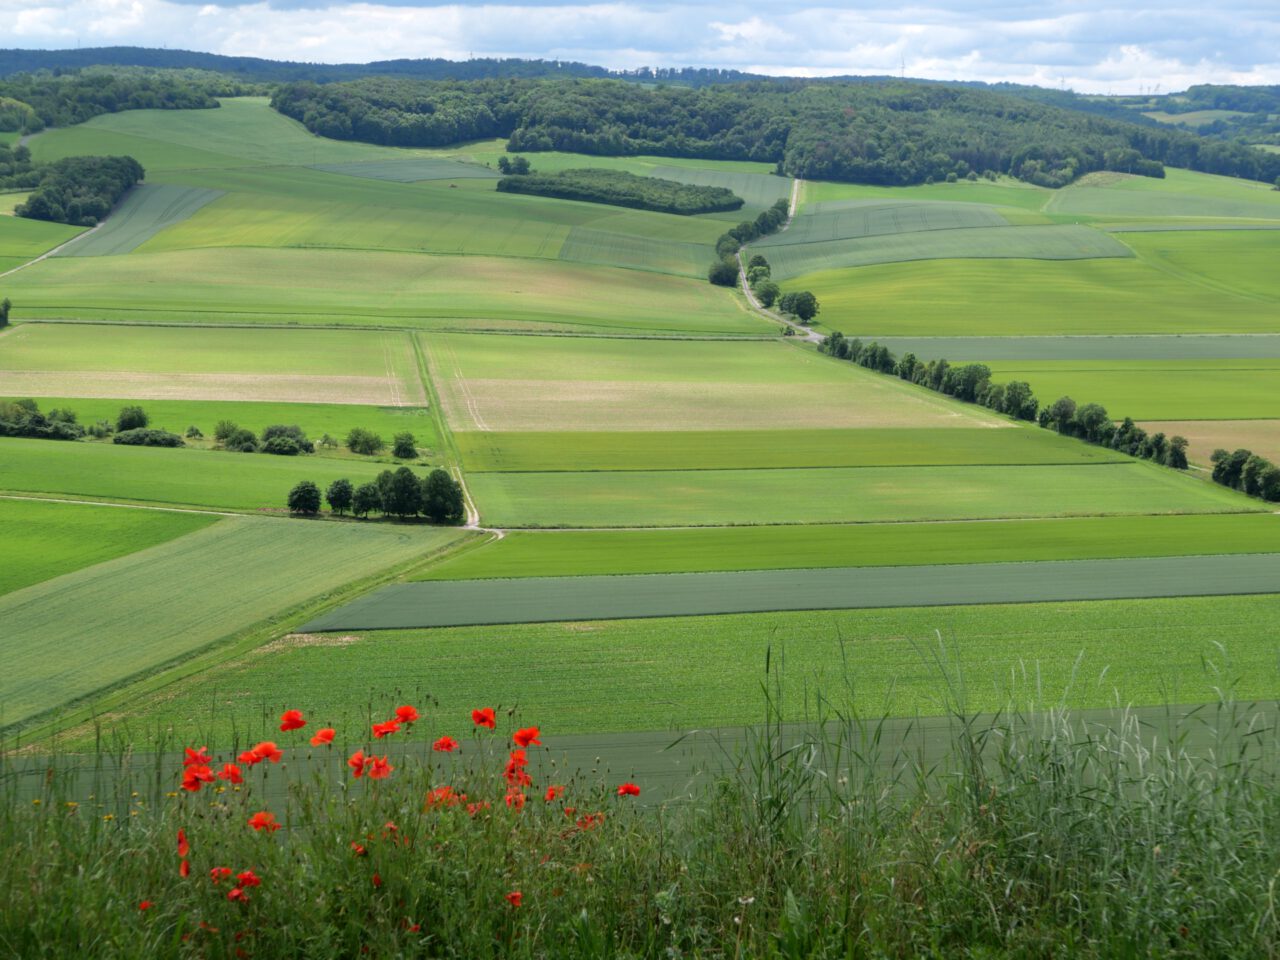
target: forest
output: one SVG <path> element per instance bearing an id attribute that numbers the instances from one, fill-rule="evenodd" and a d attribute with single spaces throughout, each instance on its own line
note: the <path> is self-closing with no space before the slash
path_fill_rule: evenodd
<path id="1" fill-rule="evenodd" d="M 497 183 L 497 191 L 530 194 L 685 215 L 736 210 L 742 207 L 744 200 L 724 187 L 700 186 L 613 170 L 588 168 L 567 170 L 548 175 L 532 174 L 506 176 Z"/>
<path id="2" fill-rule="evenodd" d="M 912 81 L 753 81 L 692 88 L 676 86 L 647 87 L 611 79 L 439 81 L 374 78 L 334 84 L 297 83 L 280 86 L 272 100 L 276 109 L 324 136 L 397 146 L 439 146 L 483 137 L 507 137 L 510 151 L 560 150 L 600 155 L 650 155 L 770 162 L 784 175 L 887 185 L 908 185 L 993 171 L 1047 187 L 1062 187 L 1087 172 L 1107 170 L 1162 177 L 1163 164 L 1269 182 L 1280 176 L 1280 156 L 1166 127 L 1120 121 L 983 89 Z"/>
<path id="3" fill-rule="evenodd" d="M 64 158 L 38 169 L 39 178 L 38 185 L 25 202 L 15 208 L 16 215 L 28 218 L 92 227 L 104 218 L 127 191 L 143 179 L 144 171 L 141 165 L 132 157 L 101 157 L 88 156 Z"/>

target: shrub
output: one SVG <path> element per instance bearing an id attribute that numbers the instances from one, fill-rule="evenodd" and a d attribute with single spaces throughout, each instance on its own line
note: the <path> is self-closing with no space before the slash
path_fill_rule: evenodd
<path id="1" fill-rule="evenodd" d="M 729 287 L 737 286 L 738 279 L 738 269 L 735 263 L 727 259 L 714 262 L 708 269 L 708 279 L 712 284 Z"/>
<path id="2" fill-rule="evenodd" d="M 214 433 L 214 438 L 217 443 L 225 444 L 231 436 L 235 434 L 239 428 L 235 422 L 225 419 L 216 422 Z"/>
<path id="3" fill-rule="evenodd" d="M 394 436 L 392 455 L 398 459 L 416 459 L 418 454 L 413 433 L 403 432 Z"/>
<path id="4" fill-rule="evenodd" d="M 184 440 L 176 434 L 164 430 L 152 428 L 135 428 L 133 429 L 117 431 L 113 438 L 113 444 L 164 447 L 180 447 L 185 445 Z"/>
<path id="5" fill-rule="evenodd" d="M 350 431 L 346 439 L 346 446 L 354 453 L 365 455 L 375 455 L 385 450 L 385 443 L 382 437 L 364 428 L 357 427 Z"/>
<path id="6" fill-rule="evenodd" d="M 203 433 L 196 425 L 190 425 L 187 429 L 185 435 L 186 439 L 203 439 Z"/>
<path id="7" fill-rule="evenodd" d="M 302 449 L 299 444 L 294 438 L 287 436 L 273 436 L 261 445 L 260 451 L 267 454 L 287 456 L 295 456 L 301 453 Z"/>
<path id="8" fill-rule="evenodd" d="M 147 427 L 150 419 L 141 406 L 132 405 L 123 407 L 117 417 L 116 426 L 116 431 L 124 431 Z"/>
<path id="9" fill-rule="evenodd" d="M 250 453 L 256 452 L 258 448 L 257 436 L 251 431 L 245 428 L 235 427 L 222 444 L 227 451 Z"/>
<path id="10" fill-rule="evenodd" d="M 301 452 L 314 453 L 314 445 L 297 425 L 271 425 L 263 429 L 261 436 L 261 452 L 285 455 L 295 455 Z"/>
<path id="11" fill-rule="evenodd" d="M 52 410 L 47 414 L 40 412 L 37 402 L 29 398 L 15 401 L 0 401 L 0 436 L 24 437 L 61 440 L 76 440 L 85 435 L 85 428 L 77 422 L 74 412 L 66 410 Z"/>

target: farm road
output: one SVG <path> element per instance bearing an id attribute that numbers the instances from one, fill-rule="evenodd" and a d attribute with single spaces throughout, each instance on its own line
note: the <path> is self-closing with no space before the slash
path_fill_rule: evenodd
<path id="1" fill-rule="evenodd" d="M 1097 560 L 646 575 L 419 582 L 389 585 L 308 623 L 300 630 L 311 632 L 614 619 L 803 610 L 902 607 L 1280 593 L 1280 553 Z"/>
<path id="2" fill-rule="evenodd" d="M 742 258 L 742 249 L 736 255 L 739 271 L 739 280 L 742 291 L 753 309 L 767 317 L 794 329 L 805 340 L 817 343 L 822 341 L 823 337 L 804 326 L 786 318 L 780 314 L 766 308 L 759 302 L 747 281 L 745 265 Z M 787 220 L 779 229 L 779 233 L 786 231 L 790 226 L 797 210 L 799 193 L 803 183 L 798 177 L 793 182 Z"/>

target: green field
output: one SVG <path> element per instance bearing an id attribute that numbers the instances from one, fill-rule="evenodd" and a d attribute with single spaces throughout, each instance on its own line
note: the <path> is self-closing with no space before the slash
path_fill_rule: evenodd
<path id="1" fill-rule="evenodd" d="M 1045 336 L 880 338 L 879 342 L 887 346 L 897 357 L 911 351 L 923 360 L 943 357 L 953 361 L 1068 361 L 1280 359 L 1280 335 L 1253 334 L 1249 335 Z"/>
<path id="2" fill-rule="evenodd" d="M 991 361 L 993 376 L 997 381 L 1026 380 L 1044 403 L 1068 394 L 1079 402 L 1101 402 L 1113 416 L 1147 420 L 1280 418 L 1280 360 L 1268 359 L 1198 361 Z"/>
<path id="3" fill-rule="evenodd" d="M 454 438 L 466 470 L 477 472 L 662 470 L 954 465 L 1107 462 L 1128 462 L 1127 456 L 1074 441 L 1035 427 L 1011 427 L 1004 429 L 961 430 L 950 428 L 761 431 L 757 430 L 593 433 L 493 432 L 456 433 Z"/>
<path id="4" fill-rule="evenodd" d="M 819 692 L 850 699 L 864 717 L 946 713 L 948 689 L 937 661 L 940 631 L 953 680 L 961 675 L 969 711 L 1002 709 L 1011 701 L 1095 706 L 1215 701 L 1226 685 L 1241 699 L 1275 697 L 1280 603 L 1275 596 L 1256 596 L 787 613 L 368 633 L 339 644 L 278 644 L 182 686 L 175 697 L 136 703 L 131 711 L 145 723 L 199 725 L 228 735 L 229 717 L 305 703 L 325 717 L 364 723 L 369 701 L 387 702 L 388 690 L 415 690 L 432 699 L 440 716 L 465 716 L 477 703 L 519 707 L 521 717 L 536 718 L 545 734 L 646 730 L 678 730 L 760 722 L 766 655 L 780 672 L 786 697 L 797 712 Z M 218 689 L 216 708 L 208 694 Z"/>
<path id="5" fill-rule="evenodd" d="M 4 544 L 5 562 L 0 568 L 0 595 L 5 594 L 143 549 L 158 545 L 209 525 L 215 518 L 199 514 L 143 510 L 87 505 L 0 499 L 0 541 Z"/>
<path id="6" fill-rule="evenodd" d="M 472 474 L 468 483 L 485 523 L 504 527 L 694 526 L 770 523 L 823 523 L 1171 513 L 1239 512 L 1264 509 L 1263 503 L 1158 466 L 1134 462 L 1083 466 L 866 467 L 795 470 L 715 470 L 659 472 Z"/>
<path id="7" fill-rule="evenodd" d="M 356 485 L 372 480 L 388 465 L 365 459 L 340 460 L 326 457 L 290 457 L 197 450 L 123 446 L 106 443 L 66 442 L 3 437 L 0 441 L 0 491 L 53 496 L 236 510 L 284 510 L 287 493 L 298 481 L 311 480 L 324 489 L 334 480 L 346 476 Z"/>
<path id="8" fill-rule="evenodd" d="M 1164 180 L 1111 173 L 1090 174 L 1071 185 L 1053 193 L 1044 207 L 1046 212 L 1103 218 L 1198 217 L 1210 219 L 1234 218 L 1280 220 L 1280 194 L 1270 189 L 1270 184 L 1168 168 Z"/>
<path id="9" fill-rule="evenodd" d="M 1273 462 L 1280 462 L 1280 419 L 1268 420 L 1218 420 L 1142 421 L 1140 425 L 1150 433 L 1163 432 L 1168 436 L 1181 435 L 1189 441 L 1188 454 L 1191 461 L 1206 467 L 1210 465 L 1213 452 L 1220 448 L 1230 450 L 1245 448 Z"/>
<path id="10" fill-rule="evenodd" d="M 410 159 L 397 159 L 362 161 L 333 164 L 316 164 L 314 168 L 327 172 L 363 178 L 401 182 L 415 182 L 431 180 L 449 180 L 479 178 L 495 179 L 501 175 L 494 170 L 441 157 L 419 157 Z"/>
<path id="11" fill-rule="evenodd" d="M 610 332 L 634 331 L 676 334 L 769 335 L 777 328 L 704 281 L 568 263 L 480 256 L 457 257 L 329 250 L 216 249 L 130 255 L 122 258 L 57 258 L 43 262 L 9 278 L 6 287 L 26 318 L 111 319 L 135 322 L 252 324 L 441 326 Z"/>
<path id="12" fill-rule="evenodd" d="M 9 269 L 40 255 L 70 240 L 84 232 L 84 228 L 10 216 L 0 215 L 0 257 L 17 261 L 4 269 Z"/>
<path id="13" fill-rule="evenodd" d="M 427 402 L 411 338 L 400 332 L 320 330 L 197 328 L 27 323 L 6 334 L 0 360 L 0 395 L 166 399 L 318 402 L 335 401 L 352 404 L 421 406 Z M 74 263 L 118 262 L 113 259 L 87 258 Z"/>
<path id="14" fill-rule="evenodd" d="M 1143 260 L 1177 280 L 1203 287 L 1231 298 L 1251 298 L 1280 306 L 1280 282 L 1275 275 L 1274 266 L 1280 245 L 1280 234 L 1268 231 L 1203 231 L 1125 234 L 1124 240 Z"/>
<path id="15" fill-rule="evenodd" d="M 813 290 L 821 305 L 820 320 L 825 327 L 863 336 L 1003 336 L 1229 333 L 1280 333 L 1280 315 L 1274 302 L 1251 296 L 1233 295 L 1172 275 L 1138 258 L 1053 262 L 1025 260 L 960 260 L 896 264 L 813 273 L 792 281 L 793 288 Z M 1280 290 L 1280 276 L 1271 273 L 1276 288 Z M 1229 236 L 1258 236 L 1237 231 Z"/>
<path id="16" fill-rule="evenodd" d="M 937 394 L 782 342 L 681 342 L 605 339 L 452 335 L 424 338 L 444 414 L 454 429 L 466 431 L 636 431 L 966 427 L 1008 426 L 1008 421 L 975 406 L 952 403 Z"/>
<path id="17" fill-rule="evenodd" d="M 114 421 L 123 405 L 137 403 L 147 412 L 152 426 L 182 434 L 193 424 L 205 435 L 203 440 L 187 440 L 188 445 L 199 447 L 213 446 L 214 427 L 224 418 L 258 433 L 269 424 L 299 425 L 311 440 L 316 441 L 327 433 L 341 444 L 352 427 L 363 427 L 381 435 L 388 445 L 384 456 L 389 457 L 392 438 L 398 433 L 407 431 L 413 434 L 420 452 L 428 456 L 439 453 L 440 442 L 430 410 L 422 407 L 390 407 L 359 405 L 167 400 L 154 400 L 52 397 L 39 399 L 42 409 L 72 409 L 82 424 L 91 425 L 100 420 Z M 316 448 L 316 455 L 326 457 L 335 456 L 363 461 L 340 445 L 337 449 Z"/>
<path id="18" fill-rule="evenodd" d="M 108 256 L 128 253 L 161 231 L 183 221 L 220 196 L 220 191 L 174 185 L 143 184 L 134 188 L 93 235 L 61 252 L 59 256 Z"/>
<path id="19" fill-rule="evenodd" d="M 968 259 L 1023 259 L 1053 261 L 1132 257 L 1132 251 L 1110 234 L 1085 226 L 1064 224 L 921 230 L 914 232 L 841 240 L 808 242 L 767 247 L 767 255 L 775 278 L 785 280 L 821 271 L 912 261 Z M 796 281 L 796 287 L 804 287 L 804 281 Z"/>
<path id="20" fill-rule="evenodd" d="M 391 526 L 232 518 L 155 547 L 103 563 L 0 598 L 0 619 L 5 625 L 6 670 L 0 681 L 1 724 L 13 724 L 118 684 L 139 673 L 186 658 L 205 647 L 327 591 L 434 550 L 458 536 L 455 531 Z"/>
<path id="21" fill-rule="evenodd" d="M 983 180 L 928 184 L 906 187 L 889 187 L 860 184 L 806 181 L 801 196 L 803 205 L 855 200 L 936 201 L 974 203 L 1039 211 L 1053 195 L 1054 191 L 1002 176 L 996 183 Z"/>
<path id="22" fill-rule="evenodd" d="M 725 187 L 743 199 L 745 203 L 743 210 L 726 212 L 722 217 L 739 221 L 753 215 L 755 211 L 769 207 L 778 200 L 791 198 L 793 179 L 772 174 L 725 169 L 728 165 L 709 166 L 700 168 L 682 165 L 672 165 L 668 163 L 652 167 L 651 176 L 698 185 Z"/>
<path id="23" fill-rule="evenodd" d="M 1272 513 L 1106 517 L 976 522 L 811 525 L 657 530 L 516 531 L 417 573 L 415 579 L 430 580 L 701 572 L 723 570 L 791 569 L 851 566 L 882 566 L 1193 555 L 1229 547 L 1235 553 L 1267 553 L 1280 551 L 1280 518 Z"/>
<path id="24" fill-rule="evenodd" d="M 995 207 L 971 203 L 893 200 L 845 200 L 807 203 L 785 231 L 766 236 L 752 244 L 759 250 L 772 247 L 941 230 L 985 228 L 1009 226 L 1008 221 Z"/>

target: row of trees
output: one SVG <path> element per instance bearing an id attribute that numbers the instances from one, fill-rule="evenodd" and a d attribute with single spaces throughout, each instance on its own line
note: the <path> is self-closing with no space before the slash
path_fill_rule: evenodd
<path id="1" fill-rule="evenodd" d="M 991 89 L 905 80 L 759 80 L 702 87 L 648 87 L 611 79 L 512 79 L 463 82 L 376 78 L 329 85 L 293 84 L 280 88 L 272 100 L 277 109 L 325 136 L 405 146 L 439 146 L 482 137 L 507 137 L 511 152 L 562 150 L 601 155 L 652 155 L 774 162 L 779 173 L 808 178 L 899 185 L 954 179 L 991 171 L 1058 188 L 1088 172 L 1107 169 L 1160 177 L 1164 164 L 1270 182 L 1280 173 L 1280 158 L 1236 143 L 1205 139 L 1187 131 L 1115 118 Z"/>
<path id="2" fill-rule="evenodd" d="M 144 177 L 143 167 L 132 157 L 99 157 L 88 156 L 65 158 L 38 168 L 39 178 L 34 190 L 24 203 L 15 208 L 15 214 L 22 217 L 82 226 L 94 226 L 108 214 L 123 195 Z"/>
<path id="3" fill-rule="evenodd" d="M 708 268 L 708 279 L 714 285 L 736 287 L 738 280 L 737 254 L 743 246 L 761 237 L 777 232 L 786 223 L 789 211 L 789 202 L 784 199 L 780 199 L 760 213 L 754 220 L 741 222 L 720 235 L 716 244 L 716 259 Z"/>
<path id="4" fill-rule="evenodd" d="M 593 168 L 567 170 L 552 174 L 523 174 L 504 177 L 496 183 L 498 191 L 528 194 L 599 203 L 683 215 L 729 211 L 741 208 L 744 200 L 725 187 L 696 185 L 653 177 L 639 176 L 623 171 Z"/>
<path id="5" fill-rule="evenodd" d="M 434 524 L 458 524 L 465 518 L 465 505 L 462 487 L 447 471 L 437 468 L 421 479 L 407 467 L 401 467 L 395 471 L 383 470 L 374 481 L 356 487 L 346 478 L 335 480 L 325 492 L 324 498 L 333 513 L 340 516 L 350 511 L 354 516 L 363 519 L 376 512 L 406 520 L 421 515 Z M 321 492 L 313 481 L 302 481 L 293 487 L 286 498 L 289 512 L 299 515 L 317 515 L 321 508 Z"/>
<path id="6" fill-rule="evenodd" d="M 821 342 L 819 349 L 825 353 L 965 401 L 983 406 L 1016 419 L 1037 423 L 1040 427 L 1177 469 L 1186 469 L 1188 440 L 1180 436 L 1169 438 L 1162 433 L 1150 435 L 1127 416 L 1118 426 L 1102 405 L 1094 403 L 1079 405 L 1067 395 L 1042 408 L 1028 383 L 1016 380 L 1002 385 L 991 381 L 991 369 L 983 363 L 951 364 L 945 358 L 923 362 L 909 352 L 898 358 L 884 345 L 847 338 L 835 331 Z"/>
<path id="7" fill-rule="evenodd" d="M 1215 482 L 1271 502 L 1280 502 L 1280 468 L 1265 458 L 1241 447 L 1233 452 L 1220 448 L 1214 451 L 1210 458 L 1213 466 L 1212 478 Z"/>

